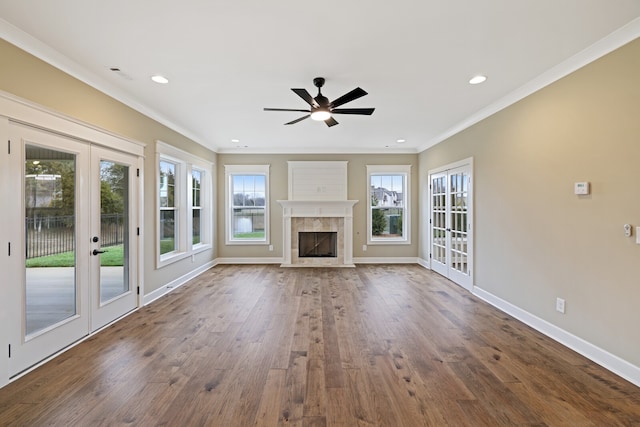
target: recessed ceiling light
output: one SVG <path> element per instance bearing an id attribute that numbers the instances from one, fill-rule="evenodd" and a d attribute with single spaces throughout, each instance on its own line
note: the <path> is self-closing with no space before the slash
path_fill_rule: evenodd
<path id="1" fill-rule="evenodd" d="M 157 83 L 162 84 L 166 84 L 170 81 L 165 77 L 160 75 L 155 75 L 151 77 L 151 81 L 152 80 Z"/>
<path id="2" fill-rule="evenodd" d="M 469 83 L 473 85 L 482 83 L 487 80 L 487 77 L 483 75 L 479 75 L 472 77 L 469 81 Z"/>
<path id="3" fill-rule="evenodd" d="M 239 139 L 231 139 L 232 144 L 233 143 L 237 143 L 240 142 Z"/>
<path id="4" fill-rule="evenodd" d="M 399 144 L 405 143 L 407 141 L 404 139 L 397 139 L 396 143 Z"/>

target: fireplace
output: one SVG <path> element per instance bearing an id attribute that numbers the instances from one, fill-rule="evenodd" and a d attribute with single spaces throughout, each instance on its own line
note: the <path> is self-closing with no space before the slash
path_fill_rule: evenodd
<path id="1" fill-rule="evenodd" d="M 337 232 L 298 232 L 298 258 L 319 257 L 337 257 Z"/>
<path id="2" fill-rule="evenodd" d="M 352 200 L 344 201 L 325 201 L 321 202 L 297 201 L 290 201 L 278 200 L 283 207 L 283 232 L 284 254 L 282 266 L 319 267 L 353 267 L 352 254 L 353 237 L 352 218 L 353 205 L 357 202 Z M 300 232 L 325 233 L 335 234 L 336 243 L 335 256 L 300 256 L 299 237 Z"/>
<path id="3" fill-rule="evenodd" d="M 285 267 L 353 267 L 353 206 L 359 201 L 347 199 L 347 161 L 289 161 L 288 200 L 277 200 L 283 209 L 283 261 L 281 265 Z"/>

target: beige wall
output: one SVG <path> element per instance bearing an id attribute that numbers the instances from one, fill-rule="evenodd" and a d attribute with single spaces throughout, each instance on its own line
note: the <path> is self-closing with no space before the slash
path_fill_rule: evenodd
<path id="1" fill-rule="evenodd" d="M 475 285 L 635 365 L 640 366 L 640 246 L 622 234 L 625 222 L 640 227 L 640 104 L 640 40 L 636 40 L 434 147 L 420 154 L 420 179 L 425 182 L 428 170 L 468 157 L 474 157 L 475 185 Z M 573 184 L 579 181 L 591 181 L 592 195 L 579 197 L 573 194 Z M 566 299 L 566 315 L 555 311 L 556 296 Z M 428 260 L 428 246 L 421 243 L 420 257 Z"/>
<path id="2" fill-rule="evenodd" d="M 144 248 L 145 257 L 144 268 L 145 281 L 144 286 L 146 294 L 214 259 L 215 253 L 210 250 L 196 255 L 194 263 L 189 259 L 177 262 L 159 270 L 155 269 L 155 154 L 155 141 L 160 140 L 211 161 L 215 162 L 216 154 L 200 145 L 117 101 L 19 49 L 3 40 L 0 40 L 0 57 L 2 61 L 0 68 L 0 90 L 4 91 L 66 115 L 112 132 L 147 144 L 145 150 L 145 170 L 144 229 L 145 233 Z"/>
<path id="3" fill-rule="evenodd" d="M 218 256 L 225 258 L 250 257 L 283 257 L 282 232 L 282 209 L 276 200 L 286 200 L 288 196 L 288 161 L 348 161 L 348 199 L 360 200 L 354 207 L 353 231 L 354 257 L 418 257 L 418 228 L 417 224 L 418 196 L 418 156 L 414 154 L 402 154 L 312 155 L 297 155 L 291 154 L 269 155 L 229 154 L 218 154 L 218 174 L 219 190 L 217 199 L 220 213 L 218 221 Z M 225 245 L 225 220 L 222 211 L 225 205 L 224 194 L 224 168 L 225 164 L 270 164 L 270 211 L 271 241 L 275 251 L 269 252 L 266 246 Z M 367 243 L 366 236 L 367 180 L 366 167 L 367 165 L 383 164 L 412 165 L 412 216 L 413 220 L 411 245 L 369 245 L 366 252 L 362 252 L 362 246 Z"/>
<path id="4" fill-rule="evenodd" d="M 636 79 L 640 72 L 640 41 L 633 42 L 419 155 L 244 155 L 215 153 L 5 42 L 0 40 L 0 89 L 110 131 L 145 143 L 145 288 L 147 293 L 217 257 L 282 257 L 282 214 L 275 200 L 287 198 L 287 160 L 349 160 L 349 198 L 360 200 L 354 211 L 354 257 L 429 257 L 426 244 L 419 245 L 418 194 L 424 194 L 427 170 L 469 157 L 474 157 L 475 179 L 475 285 L 640 367 L 640 280 L 637 273 L 640 262 L 640 245 L 623 236 L 622 224 L 640 225 L 640 167 L 635 163 L 640 157 L 640 86 Z M 217 250 L 197 254 L 195 264 L 189 259 L 155 270 L 154 216 L 155 212 L 155 143 L 158 139 L 211 161 L 217 165 Z M 274 251 L 258 246 L 224 246 L 224 164 L 258 164 L 271 163 L 271 241 Z M 366 240 L 366 164 L 412 164 L 413 225 L 411 246 L 369 246 L 368 252 L 361 252 Z M 573 195 L 573 182 L 591 181 L 592 195 L 580 197 Z M 567 300 L 567 312 L 563 316 L 554 310 L 556 296 Z"/>

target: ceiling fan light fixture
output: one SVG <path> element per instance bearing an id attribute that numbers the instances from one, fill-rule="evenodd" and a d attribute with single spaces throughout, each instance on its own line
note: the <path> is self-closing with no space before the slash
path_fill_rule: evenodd
<path id="1" fill-rule="evenodd" d="M 310 116 L 312 120 L 319 121 L 324 121 L 330 118 L 331 117 L 331 113 L 326 109 L 320 108 L 322 109 L 316 109 L 316 110 L 312 112 Z"/>

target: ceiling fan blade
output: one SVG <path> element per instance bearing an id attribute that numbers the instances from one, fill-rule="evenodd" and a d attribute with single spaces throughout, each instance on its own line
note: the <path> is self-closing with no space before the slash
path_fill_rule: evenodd
<path id="1" fill-rule="evenodd" d="M 304 100 L 311 106 L 314 107 L 318 107 L 318 105 L 313 98 L 306 89 L 292 89 L 292 91 L 302 98 Z"/>
<path id="2" fill-rule="evenodd" d="M 326 118 L 325 122 L 329 128 L 335 125 L 340 124 L 332 117 L 331 117 L 327 119 Z"/>
<path id="3" fill-rule="evenodd" d="M 310 117 L 310 113 L 309 115 L 307 115 L 292 121 L 290 122 L 284 124 L 286 125 L 291 125 L 297 123 Z"/>
<path id="4" fill-rule="evenodd" d="M 348 108 L 346 109 L 335 109 L 331 110 L 332 114 L 344 114 L 365 115 L 370 115 L 374 112 L 375 108 Z"/>
<path id="5" fill-rule="evenodd" d="M 310 110 L 298 109 L 289 109 L 271 108 L 264 108 L 264 111 L 276 111 L 295 112 L 310 112 Z"/>
<path id="6" fill-rule="evenodd" d="M 366 95 L 368 93 L 359 87 L 338 98 L 333 101 L 330 105 L 331 108 L 337 107 Z"/>

